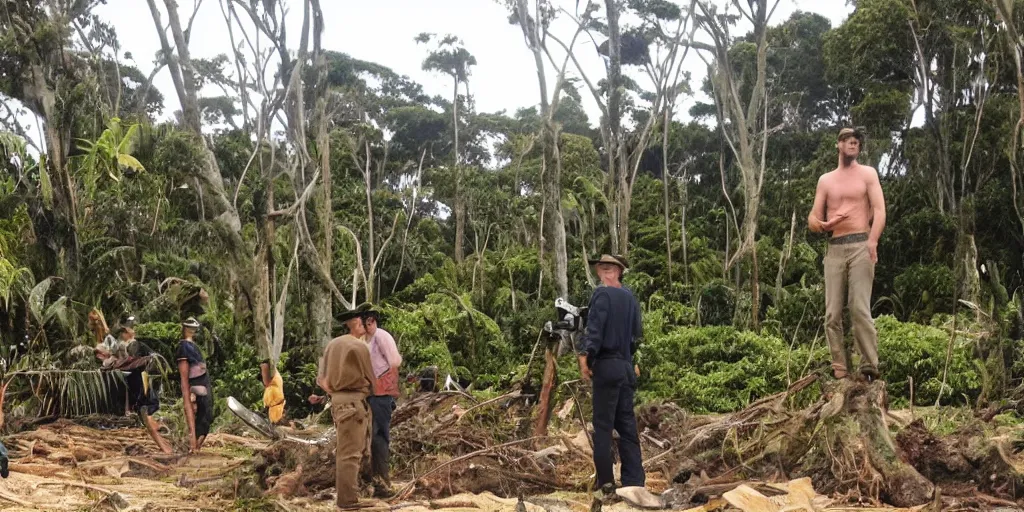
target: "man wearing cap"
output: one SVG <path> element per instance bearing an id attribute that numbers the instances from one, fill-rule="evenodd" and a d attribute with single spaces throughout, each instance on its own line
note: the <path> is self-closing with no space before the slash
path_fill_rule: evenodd
<path id="1" fill-rule="evenodd" d="M 127 356 L 116 364 L 116 368 L 124 371 L 128 397 L 127 401 L 132 411 L 136 412 L 151 437 L 163 453 L 172 454 L 172 448 L 169 442 L 158 433 L 158 425 L 152 416 L 159 410 L 159 394 L 147 370 L 154 353 L 151 348 L 136 339 L 134 328 L 136 321 L 135 316 L 128 316 L 121 324 L 118 330 L 118 336 L 124 345 Z"/>
<path id="2" fill-rule="evenodd" d="M 198 453 L 201 449 L 214 419 L 212 385 L 205 360 L 199 348 L 194 342 L 194 337 L 200 327 L 199 321 L 190 316 L 182 324 L 182 336 L 174 357 L 178 366 L 187 428 L 189 433 L 189 453 Z"/>
<path id="3" fill-rule="evenodd" d="M 618 451 L 621 464 L 621 482 L 623 487 L 644 487 L 645 480 L 634 408 L 636 377 L 633 359 L 642 332 L 640 307 L 632 292 L 621 285 L 621 278 L 628 265 L 624 258 L 604 254 L 597 260 L 590 260 L 602 284 L 594 292 L 589 303 L 588 322 L 578 359 L 583 379 L 593 381 L 593 454 L 597 477 L 597 485 L 604 494 L 613 493 L 615 486 L 612 459 L 612 428 L 619 433 Z"/>
<path id="4" fill-rule="evenodd" d="M 378 325 L 380 314 L 369 306 L 362 316 L 368 340 L 372 370 L 375 377 L 374 390 L 368 401 L 372 414 L 372 428 L 371 451 L 372 474 L 374 482 L 374 493 L 376 497 L 390 497 L 389 459 L 390 426 L 392 414 L 396 406 L 396 399 L 399 395 L 399 370 L 402 360 L 393 336 Z"/>
<path id="5" fill-rule="evenodd" d="M 360 462 L 366 448 L 368 427 L 370 422 L 370 411 L 366 399 L 373 391 L 374 375 L 370 360 L 370 350 L 363 338 L 366 334 L 362 317 L 366 309 L 359 307 L 340 314 L 337 319 L 348 328 L 348 334 L 337 337 L 329 342 L 320 361 L 317 383 L 331 398 L 331 410 L 337 434 L 336 453 L 336 477 L 337 507 L 343 510 L 360 508 L 358 478 Z"/>
<path id="6" fill-rule="evenodd" d="M 878 242 L 885 226 L 886 216 L 884 198 L 877 171 L 871 167 L 856 162 L 864 143 L 864 136 L 857 128 L 843 128 L 838 135 L 839 164 L 836 169 L 821 176 L 818 182 L 813 206 L 808 218 L 808 227 L 812 232 L 831 233 L 824 262 L 825 283 L 826 335 L 831 354 L 833 374 L 837 378 L 846 378 L 849 372 L 842 317 L 844 303 L 849 307 L 855 341 L 861 356 L 860 373 L 870 380 L 878 378 L 877 335 L 871 314 L 871 297 Z"/>

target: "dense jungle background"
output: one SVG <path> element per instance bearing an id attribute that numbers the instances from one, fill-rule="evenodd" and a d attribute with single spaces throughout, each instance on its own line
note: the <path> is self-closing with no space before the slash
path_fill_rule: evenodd
<path id="1" fill-rule="evenodd" d="M 818 177 L 837 166 L 835 136 L 842 125 L 863 126 L 869 138 L 862 162 L 878 168 L 887 202 L 888 225 L 879 245 L 873 303 L 889 400 L 896 405 L 1014 406 L 1023 394 L 1021 291 L 1024 279 L 1024 157 L 1019 150 L 1024 119 L 1024 3 L 1011 0 L 858 0 L 841 26 L 810 12 L 774 20 L 774 3 L 643 0 L 564 3 L 505 0 L 509 22 L 522 28 L 523 39 L 507 41 L 509 51 L 533 54 L 538 70 L 522 77 L 523 87 L 539 88 L 538 104 L 513 111 L 482 112 L 475 109 L 474 54 L 455 34 L 420 34 L 423 67 L 451 80 L 447 96 L 429 96 L 421 85 L 383 65 L 356 59 L 320 43 L 336 21 L 323 18 L 319 0 L 219 2 L 233 45 L 215 60 L 190 57 L 191 2 L 148 0 L 159 55 L 133 55 L 89 0 L 4 1 L 0 2 L 0 348 L 7 419 L 84 414 L 108 407 L 96 368 L 87 314 L 99 308 L 112 326 L 129 313 L 139 317 L 138 336 L 170 358 L 184 317 L 197 316 L 217 395 L 256 405 L 262 394 L 256 361 L 271 356 L 283 374 L 291 418 L 306 415 L 321 345 L 332 337 L 332 314 L 367 300 L 379 304 L 405 358 L 404 374 L 432 364 L 475 389 L 504 389 L 522 380 L 557 296 L 583 306 L 595 283 L 585 259 L 604 252 L 625 254 L 632 266 L 625 280 L 643 304 L 645 335 L 639 360 L 641 401 L 669 400 L 694 413 L 734 411 L 827 366 L 822 268 L 826 239 L 805 229 Z M 604 74 L 581 69 L 575 55 L 596 50 L 605 58 Z M 173 98 L 164 97 L 151 83 L 164 69 L 173 75 Z M 697 59 L 707 64 L 708 76 L 695 80 L 682 66 Z M 285 34 L 285 11 L 302 19 L 301 34 Z M 559 367 L 562 380 L 579 378 L 569 356 Z M 583 99 L 599 106 L 601 118 L 587 117 Z M 163 396 L 177 397 L 172 374 Z M 543 364 L 529 367 L 537 383 Z"/>

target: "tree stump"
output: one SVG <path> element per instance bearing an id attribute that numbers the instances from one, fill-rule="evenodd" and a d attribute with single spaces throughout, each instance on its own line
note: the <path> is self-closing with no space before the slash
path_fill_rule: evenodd
<path id="1" fill-rule="evenodd" d="M 891 435 L 885 418 L 886 400 L 885 381 L 876 381 L 871 384 L 845 379 L 824 384 L 824 399 L 810 409 L 817 409 L 817 414 L 809 414 L 802 433 L 794 438 L 795 443 L 806 443 L 806 454 L 792 462 L 801 464 L 808 475 L 822 483 L 822 488 L 842 493 L 853 487 L 864 493 L 896 506 L 907 507 L 928 503 L 934 495 L 934 485 L 903 459 Z M 799 471 L 799 465 L 792 469 Z"/>

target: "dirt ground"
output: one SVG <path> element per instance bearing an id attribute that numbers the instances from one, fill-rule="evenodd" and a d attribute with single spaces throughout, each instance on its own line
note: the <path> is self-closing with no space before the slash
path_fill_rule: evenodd
<path id="1" fill-rule="evenodd" d="M 235 422 L 210 435 L 201 455 L 162 455 L 146 433 L 124 417 L 73 421 L 61 420 L 5 437 L 11 460 L 11 477 L 0 481 L 0 510 L 111 511 L 333 510 L 333 444 L 314 446 L 264 439 Z M 945 409 L 885 412 L 902 459 L 920 469 L 940 490 L 934 502 L 909 509 L 892 509 L 870 493 L 829 491 L 836 483 L 804 478 L 811 499 L 797 504 L 784 502 L 785 486 L 801 476 L 792 472 L 766 471 L 768 458 L 732 461 L 726 448 L 743 440 L 744 424 L 767 426 L 778 422 L 767 416 L 752 423 L 749 411 L 730 416 L 690 416 L 674 405 L 650 405 L 637 409 L 650 490 L 664 495 L 673 509 L 694 512 L 740 511 L 749 512 L 835 512 L 859 510 L 1021 510 L 1017 480 L 1006 479 L 1004 473 L 1019 471 L 1017 448 L 1024 445 L 1024 427 L 1005 424 L 962 426 L 967 420 Z M 373 510 L 426 511 L 430 510 L 587 512 L 597 509 L 586 485 L 593 473 L 589 438 L 583 428 L 585 415 L 570 400 L 557 406 L 546 438 L 530 441 L 529 407 L 512 394 L 488 400 L 438 394 L 406 399 L 394 414 L 392 434 L 394 500 L 373 502 Z M 718 458 L 694 465 L 682 453 L 711 439 Z M 999 474 L 982 474 L 981 457 L 1014 463 Z M 330 429 L 311 418 L 304 421 L 303 437 L 313 438 Z M 750 496 L 723 497 L 741 487 L 768 508 L 739 507 Z M 598 509 L 606 511 L 632 510 L 623 502 L 607 502 Z M 731 426 L 720 440 L 715 436 L 720 425 Z M 977 439 L 1006 441 L 995 444 L 978 444 Z"/>

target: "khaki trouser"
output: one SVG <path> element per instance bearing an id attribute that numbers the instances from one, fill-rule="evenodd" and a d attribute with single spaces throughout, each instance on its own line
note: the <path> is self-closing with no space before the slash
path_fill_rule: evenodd
<path id="1" fill-rule="evenodd" d="M 866 242 L 844 244 L 829 244 L 824 261 L 825 277 L 826 327 L 826 337 L 830 349 L 833 369 L 847 371 L 848 367 L 848 359 L 844 342 L 843 312 L 844 300 L 849 309 L 856 346 L 861 355 L 861 370 L 870 369 L 877 370 L 878 363 L 877 348 L 877 335 L 871 314 L 871 297 L 875 264 L 871 261 Z"/>
<path id="2" fill-rule="evenodd" d="M 361 460 L 365 451 L 367 442 L 366 434 L 370 420 L 369 408 L 365 401 L 365 393 L 331 393 L 332 408 L 331 410 L 337 434 L 336 453 L 336 480 L 337 506 L 342 507 L 356 504 L 359 500 L 359 487 L 358 478 Z"/>

